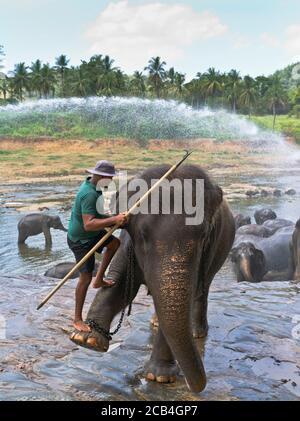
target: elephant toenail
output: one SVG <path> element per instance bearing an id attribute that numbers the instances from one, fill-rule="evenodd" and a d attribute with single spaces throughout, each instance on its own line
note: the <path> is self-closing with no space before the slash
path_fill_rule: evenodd
<path id="1" fill-rule="evenodd" d="M 155 375 L 152 373 L 147 373 L 146 378 L 151 381 L 155 381 Z"/>
<path id="2" fill-rule="evenodd" d="M 168 383 L 169 379 L 167 376 L 157 376 L 156 381 L 159 383 Z"/>
<path id="3" fill-rule="evenodd" d="M 96 338 L 92 337 L 89 337 L 87 340 L 87 345 L 92 346 L 90 347 L 96 348 L 97 346 L 97 342 Z"/>

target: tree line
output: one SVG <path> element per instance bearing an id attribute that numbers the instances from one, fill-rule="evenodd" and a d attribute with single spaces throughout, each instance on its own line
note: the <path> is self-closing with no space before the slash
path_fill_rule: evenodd
<path id="1" fill-rule="evenodd" d="M 167 64 L 159 57 L 152 57 L 143 71 L 135 71 L 133 75 L 128 75 L 114 65 L 114 60 L 107 55 L 94 55 L 88 61 L 82 60 L 79 66 L 69 66 L 70 61 L 66 55 L 61 55 L 56 58 L 54 66 L 37 59 L 28 66 L 23 62 L 16 64 L 13 71 L 0 74 L 0 91 L 3 103 L 21 101 L 28 98 L 42 98 L 104 96 L 134 96 L 144 98 L 152 98 L 171 99 L 183 101 L 195 108 L 206 106 L 214 108 L 224 108 L 236 113 L 262 115 L 272 113 L 274 117 L 274 125 L 277 114 L 294 113 L 299 114 L 300 108 L 300 83 L 292 88 L 281 79 L 279 72 L 269 77 L 261 76 L 253 78 L 248 75 L 242 77 L 238 71 L 234 69 L 227 73 L 223 73 L 211 67 L 204 73 L 199 73 L 190 81 L 186 81 L 186 75 L 171 68 L 167 68 Z M 3 47 L 0 45 L 0 71 L 4 54 Z"/>

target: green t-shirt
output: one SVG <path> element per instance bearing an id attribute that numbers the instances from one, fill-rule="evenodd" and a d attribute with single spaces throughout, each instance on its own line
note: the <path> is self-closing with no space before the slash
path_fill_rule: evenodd
<path id="1" fill-rule="evenodd" d="M 103 209 L 103 200 L 102 191 L 97 191 L 95 185 L 90 182 L 90 178 L 87 178 L 81 185 L 76 197 L 72 210 L 71 217 L 69 222 L 68 231 L 68 236 L 71 241 L 75 242 L 80 241 L 83 243 L 93 238 L 100 233 L 97 231 L 86 231 L 84 227 L 82 215 L 86 214 L 93 215 L 97 218 L 106 218 L 106 216 L 102 214 L 98 213 L 99 208 Z"/>

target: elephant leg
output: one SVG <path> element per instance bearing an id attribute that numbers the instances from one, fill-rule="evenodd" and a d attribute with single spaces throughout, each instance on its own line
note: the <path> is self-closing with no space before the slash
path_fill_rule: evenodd
<path id="1" fill-rule="evenodd" d="M 134 299 L 138 291 L 140 284 L 136 282 L 133 286 L 130 297 L 128 297 L 125 303 L 125 282 L 119 282 L 111 288 L 101 288 L 96 295 L 87 315 L 87 319 L 96 323 L 97 327 L 93 326 L 90 333 L 80 332 L 76 330 L 71 334 L 70 339 L 78 345 L 101 352 L 106 352 L 109 347 L 109 342 L 110 338 L 104 333 L 99 331 L 98 327 L 102 328 L 105 332 L 109 332 L 112 321 L 117 314 Z"/>
<path id="2" fill-rule="evenodd" d="M 172 383 L 176 381 L 176 377 L 179 371 L 173 355 L 160 328 L 159 328 L 155 338 L 153 349 L 151 357 L 149 361 L 145 367 L 145 376 L 148 380 L 155 381 L 159 383 Z"/>
<path id="3" fill-rule="evenodd" d="M 42 229 L 43 232 L 45 237 L 46 244 L 50 244 L 52 243 L 52 239 L 50 231 L 50 228 L 45 224 L 43 224 Z"/>
<path id="4" fill-rule="evenodd" d="M 21 244 L 25 243 L 25 242 L 28 237 L 25 233 L 20 230 L 19 229 L 18 238 L 18 243 Z"/>

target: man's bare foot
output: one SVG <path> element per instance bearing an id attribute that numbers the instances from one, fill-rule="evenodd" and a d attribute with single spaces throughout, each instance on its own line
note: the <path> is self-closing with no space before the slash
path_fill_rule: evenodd
<path id="1" fill-rule="evenodd" d="M 105 278 L 103 279 L 97 279 L 97 277 L 95 277 L 94 279 L 93 277 L 92 286 L 93 288 L 97 289 L 101 287 L 110 287 L 116 284 L 115 283 L 113 280 Z"/>
<path id="2" fill-rule="evenodd" d="M 81 320 L 77 321 L 74 321 L 73 325 L 75 329 L 81 332 L 90 332 L 91 330 L 91 328 L 85 323 Z"/>

